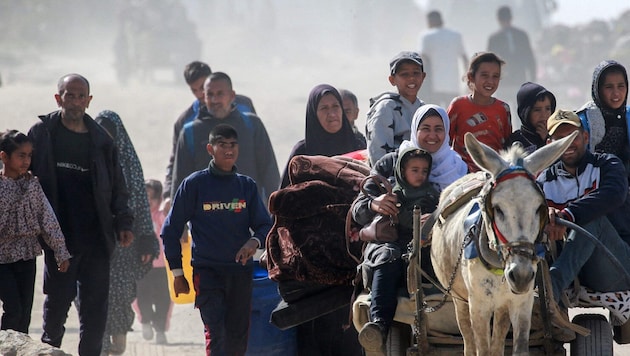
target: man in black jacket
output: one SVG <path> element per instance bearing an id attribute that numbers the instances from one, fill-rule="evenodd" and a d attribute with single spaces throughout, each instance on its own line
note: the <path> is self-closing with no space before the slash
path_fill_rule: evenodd
<path id="1" fill-rule="evenodd" d="M 81 326 L 81 337 L 78 350 L 80 355 L 100 356 L 108 309 L 109 266 L 110 258 L 115 246 L 117 236 L 121 247 L 129 246 L 133 240 L 132 228 L 133 216 L 128 206 L 128 195 L 116 148 L 111 138 L 85 111 L 93 97 L 89 93 L 89 81 L 79 74 L 67 74 L 59 80 L 55 99 L 61 110 L 39 117 L 41 121 L 30 128 L 29 133 L 35 148 L 30 169 L 39 179 L 46 195 L 56 214 L 65 237 L 67 247 L 72 255 L 70 267 L 66 273 L 59 273 L 51 250 L 45 248 L 44 292 L 46 296 L 44 304 L 42 341 L 56 347 L 61 345 L 65 330 L 64 326 L 71 303 L 76 296 Z"/>

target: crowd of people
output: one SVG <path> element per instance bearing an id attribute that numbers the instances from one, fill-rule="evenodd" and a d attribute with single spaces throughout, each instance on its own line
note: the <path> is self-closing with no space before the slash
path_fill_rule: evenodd
<path id="1" fill-rule="evenodd" d="M 4 164 L 0 176 L 0 276 L 0 296 L 4 309 L 0 327 L 28 333 L 34 293 L 36 255 L 45 253 L 42 341 L 58 348 L 62 343 L 68 311 L 74 301 L 81 324 L 79 355 L 122 355 L 136 310 L 144 338 L 165 345 L 172 303 L 168 295 L 165 261 L 173 275 L 174 294 L 188 293 L 193 287 L 204 330 L 207 354 L 245 355 L 249 331 L 254 253 L 262 248 L 274 221 L 266 206 L 271 193 L 289 186 L 289 162 L 296 155 L 325 156 L 349 155 L 362 160 L 371 171 L 390 180 L 395 193 L 380 193 L 376 183 L 366 184 L 367 193 L 359 193 L 351 211 L 354 221 L 367 226 L 377 214 L 399 216 L 399 239 L 394 242 L 368 242 L 362 263 L 372 273 L 370 320 L 359 332 L 344 329 L 347 308 L 298 326 L 296 351 L 301 355 L 361 354 L 361 347 L 369 354 L 381 354 L 396 309 L 398 290 L 406 282 L 402 256 L 412 236 L 411 210 L 418 205 L 426 215 L 436 209 L 440 192 L 456 180 L 479 169 L 466 151 L 463 138 L 469 131 L 482 143 L 498 151 L 517 144 L 530 153 L 553 141 L 579 133 L 560 160 L 536 178 L 548 201 L 550 222 L 546 228 L 550 241 L 566 241 L 551 271 L 554 299 L 562 305 L 562 293 L 578 276 L 583 285 L 600 292 L 630 290 L 630 282 L 613 278 L 616 273 L 630 273 L 630 239 L 628 187 L 630 180 L 630 112 L 627 107 L 628 83 L 626 68 L 614 60 L 603 60 L 594 70 L 590 101 L 578 109 L 558 103 L 552 89 L 536 83 L 536 68 L 527 34 L 511 25 L 511 9 L 501 6 L 496 15 L 502 28 L 490 37 L 487 50 L 467 56 L 458 33 L 445 28 L 439 11 L 428 13 L 429 28 L 418 51 L 401 51 L 390 60 L 388 78 L 394 90 L 372 97 L 366 116 L 365 137 L 354 123 L 359 114 L 359 102 L 352 91 L 321 83 L 311 90 L 305 109 L 305 136 L 294 145 L 282 175 L 263 119 L 257 115 L 251 99 L 235 92 L 229 74 L 212 71 L 208 64 L 195 60 L 184 67 L 184 78 L 195 99 L 174 122 L 172 148 L 164 182 L 146 178 L 121 116 L 107 109 L 92 119 L 86 112 L 92 98 L 88 79 L 74 72 L 60 77 L 54 98 L 60 109 L 40 117 L 26 134 L 9 129 L 0 136 L 0 158 Z M 556 216 L 577 223 L 598 238 L 627 269 L 621 272 L 590 243 L 553 222 Z M 192 238 L 193 280 L 187 280 L 183 273 L 181 243 L 182 238 Z M 460 96 L 455 74 L 462 63 L 468 94 Z M 520 130 L 511 129 L 513 108 L 522 124 Z M 424 101 L 417 95 L 423 85 L 431 85 Z"/>

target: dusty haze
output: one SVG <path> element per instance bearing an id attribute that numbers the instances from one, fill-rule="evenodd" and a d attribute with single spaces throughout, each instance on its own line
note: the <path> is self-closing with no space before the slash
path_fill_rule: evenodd
<path id="1" fill-rule="evenodd" d="M 223 71 L 231 75 L 236 92 L 251 97 L 270 135 L 280 168 L 284 167 L 291 147 L 303 137 L 306 100 L 310 89 L 317 84 L 326 83 L 353 91 L 358 96 L 361 110 L 357 126 L 363 131 L 369 98 L 392 88 L 387 81 L 389 59 L 400 50 L 416 50 L 420 32 L 426 29 L 425 19 L 426 9 L 411 0 L 300 1 L 282 0 L 213 1 L 189 0 L 116 1 L 110 2 L 71 0 L 53 3 L 29 0 L 5 0 L 0 6 L 1 25 L 6 35 L 0 42 L 0 72 L 3 82 L 0 88 L 0 129 L 14 128 L 26 131 L 37 119 L 37 115 L 56 110 L 54 95 L 58 78 L 69 72 L 79 72 L 90 80 L 93 99 L 88 111 L 92 117 L 105 108 L 120 114 L 139 154 L 146 177 L 162 179 L 171 147 L 172 125 L 177 116 L 194 100 L 183 79 L 181 66 L 169 67 L 146 64 L 145 68 L 156 67 L 143 78 L 132 74 L 124 86 L 117 78 L 114 47 L 123 19 L 137 25 L 133 10 L 138 10 L 148 32 L 158 39 L 153 56 L 156 62 L 161 62 L 177 48 L 184 48 L 196 36 L 201 46 L 201 58 L 184 53 L 177 59 L 183 63 L 198 59 L 209 63 L 213 71 Z M 443 10 L 446 26 L 460 30 L 463 34 L 469 55 L 483 49 L 490 33 L 498 28 L 492 8 L 510 1 L 488 1 L 483 8 L 471 8 L 469 19 L 456 7 L 457 1 L 426 1 L 422 3 Z M 575 109 L 589 97 L 591 70 L 598 61 L 592 60 L 571 75 L 575 85 L 571 86 L 544 78 L 538 81 L 557 94 L 559 106 Z M 514 10 L 515 24 L 530 29 L 532 42 L 536 43 L 542 23 L 532 23 Z M 536 21 L 545 22 L 549 14 L 543 14 Z M 548 53 L 538 53 L 539 58 L 548 58 Z M 515 98 L 500 98 L 512 102 Z"/>

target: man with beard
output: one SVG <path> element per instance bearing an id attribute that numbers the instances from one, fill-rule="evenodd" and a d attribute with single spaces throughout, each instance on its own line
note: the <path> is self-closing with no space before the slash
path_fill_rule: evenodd
<path id="1" fill-rule="evenodd" d="M 172 181 L 172 191 L 176 191 L 183 180 L 193 172 L 207 168 L 210 158 L 207 153 L 206 148 L 210 131 L 219 124 L 223 123 L 232 126 L 237 132 L 240 144 L 240 153 L 236 163 L 239 172 L 252 178 L 256 181 L 261 199 L 266 203 L 270 194 L 279 187 L 280 179 L 278 168 L 274 151 L 266 130 L 260 118 L 254 114 L 240 112 L 235 105 L 235 95 L 230 77 L 222 72 L 214 72 L 208 76 L 203 86 L 205 107 L 201 108 L 198 117 L 191 123 L 184 125 L 178 139 L 175 156 Z"/>
<path id="2" fill-rule="evenodd" d="M 173 168 L 178 138 L 183 127 L 197 118 L 201 109 L 205 106 L 204 97 L 204 84 L 206 80 L 210 75 L 212 71 L 209 65 L 200 61 L 193 61 L 186 65 L 184 71 L 184 79 L 195 99 L 191 105 L 178 117 L 173 126 L 173 138 L 172 149 L 166 171 L 166 175 L 164 183 L 162 209 L 168 211 L 170 207 L 171 197 L 177 189 L 177 186 L 172 187 L 172 182 Z M 250 98 L 243 95 L 236 94 L 234 101 L 236 107 L 241 113 L 250 112 L 256 115 L 256 111 Z"/>
<path id="3" fill-rule="evenodd" d="M 560 302 L 562 293 L 572 282 L 575 278 L 579 278 L 581 284 L 597 292 L 611 292 L 630 289 L 630 280 L 619 277 L 630 272 L 630 265 L 624 262 L 630 260 L 630 223 L 626 217 L 630 214 L 627 183 L 625 169 L 620 159 L 611 154 L 593 153 L 587 150 L 590 135 L 584 129 L 578 115 L 571 111 L 557 110 L 548 120 L 547 126 L 552 142 L 568 136 L 577 131 L 577 135 L 560 160 L 540 174 L 537 180 L 541 187 L 547 200 L 550 221 L 545 230 L 551 242 L 565 239 L 565 243 L 559 256 L 550 269 L 555 302 Z M 565 238 L 567 228 L 554 222 L 555 217 L 560 217 L 583 227 L 599 240 L 621 263 L 625 271 L 619 270 L 612 260 L 593 242 L 585 236 L 572 232 Z"/>

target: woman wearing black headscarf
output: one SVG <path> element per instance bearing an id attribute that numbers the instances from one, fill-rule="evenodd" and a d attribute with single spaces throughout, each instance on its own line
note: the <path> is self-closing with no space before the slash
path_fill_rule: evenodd
<path id="1" fill-rule="evenodd" d="M 295 155 L 315 155 L 332 156 L 339 155 L 366 148 L 354 135 L 352 128 L 343 111 L 342 99 L 338 91 L 332 86 L 325 84 L 321 84 L 314 87 L 309 94 L 306 111 L 306 122 L 305 139 L 299 141 L 293 148 L 289 156 L 280 189 L 289 185 L 288 164 Z"/>
<path id="2" fill-rule="evenodd" d="M 305 138 L 297 143 L 293 148 L 288 159 L 280 189 L 290 185 L 288 174 L 288 164 L 295 155 L 321 155 L 330 157 L 355 151 L 366 147 L 354 136 L 352 128 L 343 111 L 341 96 L 335 88 L 326 84 L 321 84 L 314 87 L 309 94 L 306 111 L 306 127 Z M 321 316 L 297 326 L 297 347 L 299 356 L 323 355 L 327 356 L 338 355 L 361 356 L 362 349 L 358 342 L 358 334 L 353 327 L 343 330 L 343 326 L 348 323 L 349 307 L 348 306 Z"/>

